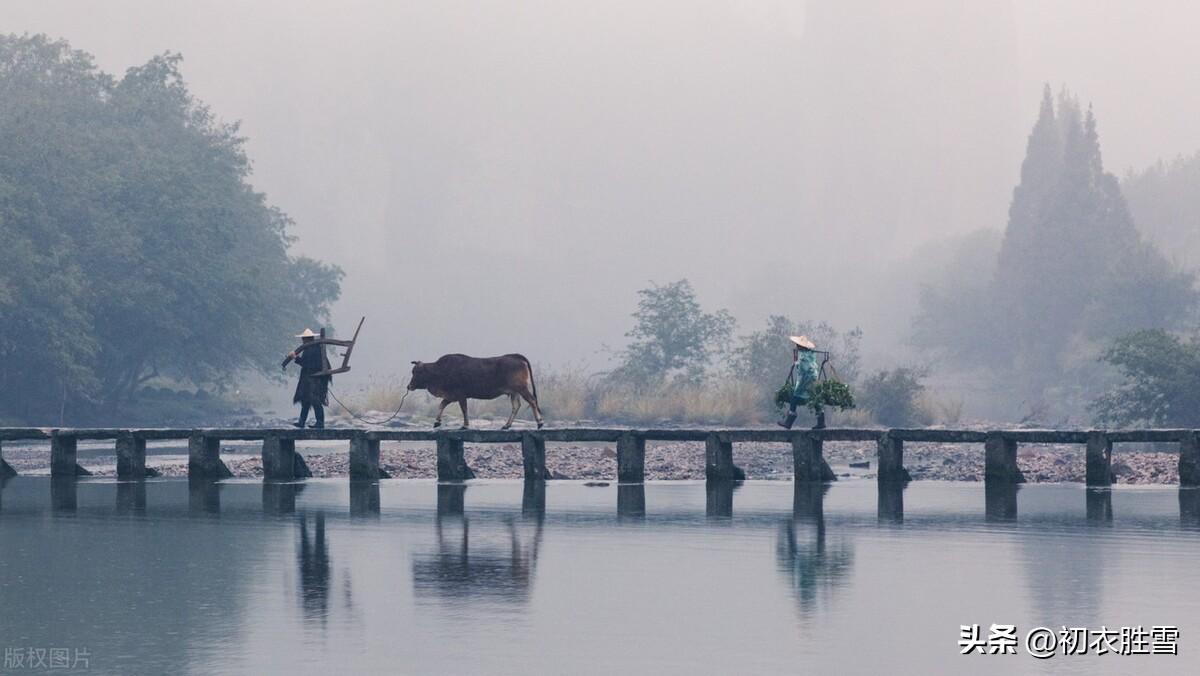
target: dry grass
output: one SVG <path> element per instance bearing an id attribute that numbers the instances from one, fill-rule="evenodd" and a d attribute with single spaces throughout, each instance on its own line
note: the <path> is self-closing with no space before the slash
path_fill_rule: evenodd
<path id="1" fill-rule="evenodd" d="M 755 425 L 772 422 L 777 414 L 768 401 L 768 395 L 749 382 L 727 378 L 714 379 L 703 384 L 675 384 L 646 388 L 616 385 L 577 369 L 539 370 L 535 368 L 539 400 L 546 420 L 560 422 L 593 421 L 605 423 L 640 425 L 671 423 L 718 425 Z M 374 381 L 359 393 L 342 399 L 357 412 L 372 411 L 389 413 L 395 410 L 405 392 L 404 381 Z M 953 425 L 961 419 L 963 406 L 962 399 L 942 399 L 926 391 L 918 402 L 921 424 L 936 422 Z M 435 417 L 439 400 L 422 391 L 410 393 L 404 404 L 404 417 L 429 418 Z M 505 420 L 511 411 L 508 397 L 487 401 L 471 400 L 470 407 L 471 418 Z M 875 425 L 871 412 L 861 408 L 843 412 L 828 411 L 827 421 L 830 426 L 863 427 Z M 446 414 L 449 420 L 458 419 L 458 405 L 450 405 Z M 529 407 L 523 404 L 519 419 L 532 420 Z"/>
<path id="2" fill-rule="evenodd" d="M 743 425 L 764 422 L 772 417 L 764 394 L 750 383 L 734 380 L 720 380 L 700 385 L 672 385 L 640 390 L 611 384 L 577 370 L 536 371 L 539 400 L 545 417 L 550 420 L 563 421 L 591 420 L 631 424 L 670 422 Z M 405 391 L 403 382 L 372 382 L 359 395 L 341 398 L 357 412 L 369 411 L 390 412 L 396 409 Z M 409 417 L 433 417 L 436 413 L 438 400 L 424 392 L 413 392 L 404 403 L 404 414 Z M 471 417 L 505 419 L 511 410 L 506 396 L 488 401 L 470 401 Z M 528 406 L 522 406 L 521 418 L 531 418 Z M 450 406 L 447 415 L 458 415 L 457 406 Z"/>

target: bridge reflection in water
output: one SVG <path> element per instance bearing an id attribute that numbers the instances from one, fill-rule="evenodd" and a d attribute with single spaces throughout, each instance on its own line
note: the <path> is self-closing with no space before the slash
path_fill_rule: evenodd
<path id="1" fill-rule="evenodd" d="M 521 518 L 501 516 L 502 528 L 486 527 L 472 541 L 471 520 L 465 514 L 465 497 L 469 487 L 462 484 L 443 484 L 437 486 L 436 538 L 432 551 L 418 552 L 412 558 L 412 577 L 416 599 L 437 603 L 490 599 L 520 605 L 529 603 L 543 539 L 545 511 L 545 482 L 526 481 L 524 485 Z M 489 514 L 474 518 L 491 518 Z"/>
<path id="2" fill-rule="evenodd" d="M 1020 484 L 984 482 L 984 513 L 987 523 L 1017 523 Z M 274 515 L 292 514 L 296 511 L 298 499 L 305 489 L 305 482 L 262 482 L 262 513 Z M 213 480 L 193 479 L 187 481 L 188 512 L 217 518 L 221 512 L 221 492 L 227 484 Z M 878 482 L 877 487 L 877 517 L 880 524 L 903 525 L 905 521 L 905 494 L 908 482 Z M 103 484 L 107 481 L 81 480 L 71 477 L 52 477 L 47 480 L 52 513 L 70 516 L 78 511 L 78 491 L 80 483 Z M 735 496 L 741 482 L 710 481 L 705 484 L 705 514 L 712 519 L 729 519 L 734 516 Z M 378 517 L 381 512 L 380 486 L 378 482 L 356 481 L 350 483 L 349 515 L 357 517 Z M 115 482 L 115 506 L 117 514 L 146 515 L 148 507 L 147 480 Z M 648 511 L 645 484 L 618 484 L 616 492 L 616 513 L 623 520 L 644 520 Z M 1083 493 L 1087 521 L 1097 524 L 1112 524 L 1114 519 L 1113 490 L 1108 488 L 1086 488 Z M 532 480 L 523 482 L 521 511 L 523 516 L 544 516 L 547 508 L 546 482 Z M 1181 527 L 1200 529 L 1200 488 L 1185 487 L 1177 489 Z M 438 484 L 437 507 L 440 515 L 463 514 L 467 484 Z M 805 487 L 831 485 L 817 482 L 793 482 L 797 488 L 794 508 L 798 514 L 816 508 L 802 504 L 814 492 Z M 3 509 L 4 486 L 18 479 L 0 479 L 0 513 Z"/>

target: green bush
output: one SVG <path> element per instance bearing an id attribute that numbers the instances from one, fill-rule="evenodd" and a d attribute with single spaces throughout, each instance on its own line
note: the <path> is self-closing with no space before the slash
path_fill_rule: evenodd
<path id="1" fill-rule="evenodd" d="M 920 404 L 920 399 L 925 389 L 922 381 L 926 374 L 922 369 L 902 367 L 889 370 L 882 370 L 868 377 L 864 380 L 860 389 L 860 400 L 863 406 L 872 412 L 872 416 L 877 423 L 890 426 L 924 425 L 932 422 L 928 413 Z"/>

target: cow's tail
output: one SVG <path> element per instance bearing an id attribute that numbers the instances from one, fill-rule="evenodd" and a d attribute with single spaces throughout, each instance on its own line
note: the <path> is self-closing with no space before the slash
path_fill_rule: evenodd
<path id="1" fill-rule="evenodd" d="M 529 375 L 530 382 L 534 400 L 540 407 L 540 401 L 538 397 L 536 384 L 533 373 L 532 366 L 529 360 L 522 355 L 520 355 L 521 359 L 525 362 Z"/>

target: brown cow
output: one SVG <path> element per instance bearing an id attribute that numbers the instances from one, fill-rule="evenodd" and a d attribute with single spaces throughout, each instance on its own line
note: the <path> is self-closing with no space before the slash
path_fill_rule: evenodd
<path id="1" fill-rule="evenodd" d="M 508 394 L 513 410 L 502 429 L 510 428 L 523 399 L 531 406 L 539 429 L 543 426 L 531 365 L 527 358 L 517 353 L 489 358 L 476 358 L 461 354 L 447 354 L 432 363 L 413 362 L 412 377 L 408 385 L 408 391 L 423 389 L 442 399 L 434 426 L 440 427 L 444 410 L 450 403 L 457 401 L 463 414 L 463 429 L 469 426 L 467 399 L 492 399 Z"/>

